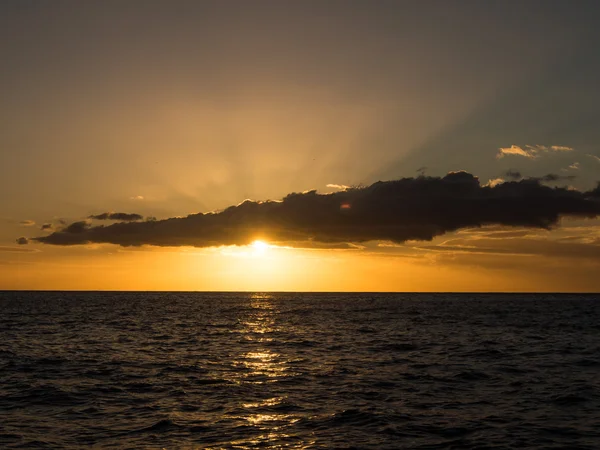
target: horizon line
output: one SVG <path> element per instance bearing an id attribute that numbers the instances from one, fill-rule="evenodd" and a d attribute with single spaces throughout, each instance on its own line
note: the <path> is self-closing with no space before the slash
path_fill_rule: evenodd
<path id="1" fill-rule="evenodd" d="M 374 294 L 378 295 L 387 294 L 484 294 L 539 295 L 541 294 L 556 295 L 600 295 L 600 292 L 594 291 L 285 291 L 251 290 L 164 290 L 142 290 L 82 289 L 0 289 L 0 293 L 25 292 L 61 292 L 84 293 L 187 293 L 210 294 L 250 294 L 254 293 L 283 294 Z"/>

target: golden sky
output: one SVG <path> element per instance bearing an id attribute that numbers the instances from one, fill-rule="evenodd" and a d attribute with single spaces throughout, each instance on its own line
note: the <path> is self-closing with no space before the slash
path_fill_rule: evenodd
<path id="1" fill-rule="evenodd" d="M 231 1 L 32 2 L 8 1 L 0 4 L 0 56 L 3 62 L 0 87 L 0 289 L 78 289 L 310 291 L 599 291 L 600 229 L 596 184 L 600 177 L 600 92 L 596 87 L 600 71 L 599 7 L 593 2 L 463 2 Z M 376 183 L 405 178 L 405 184 Z"/>

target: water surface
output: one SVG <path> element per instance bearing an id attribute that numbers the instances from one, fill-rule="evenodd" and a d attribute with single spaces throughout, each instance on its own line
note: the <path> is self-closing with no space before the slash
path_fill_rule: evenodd
<path id="1" fill-rule="evenodd" d="M 600 449 L 600 305 L 595 296 L 570 295 L 394 294 L 141 293 L 0 292 L 0 448 L 370 448 L 374 449 L 423 448 L 541 448 Z"/>

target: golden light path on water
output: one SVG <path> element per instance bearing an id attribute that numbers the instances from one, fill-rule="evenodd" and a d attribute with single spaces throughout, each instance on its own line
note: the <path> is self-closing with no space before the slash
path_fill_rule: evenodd
<path id="1" fill-rule="evenodd" d="M 286 401 L 286 396 L 277 395 L 278 391 L 277 384 L 284 378 L 297 375 L 290 366 L 290 359 L 283 354 L 273 349 L 274 339 L 272 335 L 281 330 L 276 321 L 277 316 L 280 312 L 271 294 L 252 294 L 249 305 L 250 309 L 249 313 L 240 320 L 242 339 L 250 342 L 255 349 L 241 353 L 234 365 L 240 368 L 242 376 L 235 381 L 239 383 L 249 383 L 262 386 L 261 392 L 266 395 L 264 400 L 242 403 L 243 414 L 240 418 L 244 420 L 250 425 L 259 429 L 262 433 L 251 441 L 243 440 L 230 442 L 234 448 L 239 445 L 263 445 L 271 443 L 276 448 L 283 448 L 282 443 L 291 438 L 286 432 L 287 428 L 300 420 L 299 416 L 276 410 Z"/>

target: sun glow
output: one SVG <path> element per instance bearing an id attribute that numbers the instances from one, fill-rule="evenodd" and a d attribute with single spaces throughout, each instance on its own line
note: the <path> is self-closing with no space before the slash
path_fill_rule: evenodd
<path id="1" fill-rule="evenodd" d="M 253 254 L 256 256 L 262 256 L 266 253 L 270 246 L 266 243 L 260 240 L 254 240 L 256 241 L 252 242 L 251 246 L 253 250 Z"/>

